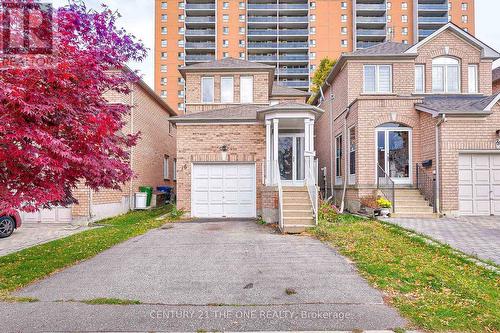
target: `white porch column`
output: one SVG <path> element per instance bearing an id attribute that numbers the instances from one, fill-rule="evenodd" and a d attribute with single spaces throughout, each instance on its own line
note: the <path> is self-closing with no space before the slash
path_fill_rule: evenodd
<path id="1" fill-rule="evenodd" d="M 315 148 L 314 143 L 314 120 L 310 119 L 309 122 L 310 129 L 309 131 L 310 143 L 309 147 L 311 152 L 314 152 Z"/>
<path id="2" fill-rule="evenodd" d="M 273 119 L 273 158 L 272 175 L 273 183 L 274 185 L 277 180 L 274 179 L 276 174 L 277 174 L 278 170 L 274 170 L 278 162 L 278 158 L 279 152 L 278 148 L 279 142 L 279 119 Z"/>
<path id="3" fill-rule="evenodd" d="M 305 170 L 305 177 L 307 178 L 309 174 L 309 170 L 311 166 L 309 154 L 311 150 L 310 144 L 311 140 L 310 138 L 311 134 L 310 129 L 310 119 L 306 118 L 305 120 L 304 118 L 304 140 L 305 166 L 304 164 Z"/>
<path id="4" fill-rule="evenodd" d="M 271 121 L 267 119 L 265 123 L 266 125 L 266 164 L 265 168 L 266 172 L 265 177 L 265 182 L 266 186 L 270 186 L 272 185 L 271 178 L 271 162 L 272 164 L 271 157 L 272 146 L 271 127 Z"/>

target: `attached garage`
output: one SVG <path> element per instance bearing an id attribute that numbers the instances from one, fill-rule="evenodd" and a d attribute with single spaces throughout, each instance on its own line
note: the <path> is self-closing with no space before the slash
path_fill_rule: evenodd
<path id="1" fill-rule="evenodd" d="M 478 215 L 486 216 L 491 215 L 500 215 L 500 153 L 478 154 L 459 154 L 459 202 L 460 214 L 465 216 Z"/>
<path id="2" fill-rule="evenodd" d="M 72 222 L 72 213 L 71 208 L 60 207 L 56 207 L 52 209 L 43 209 L 35 213 L 23 213 L 21 217 L 22 217 L 23 222 L 28 223 L 62 223 L 66 224 Z"/>
<path id="3" fill-rule="evenodd" d="M 191 212 L 193 217 L 208 218 L 252 218 L 256 217 L 256 168 L 254 163 L 237 163 L 233 164 L 223 163 L 206 164 L 193 164 L 192 170 L 191 199 Z"/>

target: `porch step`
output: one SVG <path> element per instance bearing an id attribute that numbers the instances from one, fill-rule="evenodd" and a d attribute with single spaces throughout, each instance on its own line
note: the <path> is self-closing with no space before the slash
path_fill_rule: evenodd
<path id="1" fill-rule="evenodd" d="M 311 226 L 311 227 L 315 226 L 315 222 L 314 218 L 312 216 L 308 217 L 284 217 L 284 225 L 287 226 L 294 226 L 298 225 L 307 226 Z"/>
<path id="2" fill-rule="evenodd" d="M 288 192 L 283 192 L 283 197 L 286 198 L 295 198 L 300 199 L 309 198 L 309 195 L 307 191 L 300 191 L 302 192 L 295 191 L 292 191 Z"/>
<path id="3" fill-rule="evenodd" d="M 304 232 L 308 229 L 314 226 L 306 225 L 285 225 L 284 228 L 283 232 L 289 234 L 298 234 Z"/>
<path id="4" fill-rule="evenodd" d="M 414 188 L 410 188 L 402 189 L 395 189 L 395 213 L 391 214 L 391 217 L 406 218 L 433 218 L 437 217 L 429 203 L 422 195 L 419 190 Z"/>
<path id="5" fill-rule="evenodd" d="M 389 217 L 394 218 L 406 218 L 425 219 L 438 219 L 439 217 L 439 215 L 435 213 L 394 213 Z"/>
<path id="6" fill-rule="evenodd" d="M 305 202 L 301 200 L 297 200 L 299 201 L 295 203 L 295 202 L 290 203 L 290 201 L 285 202 L 283 203 L 283 207 L 284 211 L 293 210 L 306 210 L 311 211 L 311 205 L 310 200 Z"/>
<path id="7" fill-rule="evenodd" d="M 284 209 L 283 214 L 283 216 L 285 220 L 288 218 L 310 218 L 313 214 L 312 210 L 310 209 L 300 210 L 296 210 Z"/>
<path id="8" fill-rule="evenodd" d="M 428 213 L 432 214 L 433 212 L 433 208 L 427 205 L 428 206 L 404 206 L 398 205 L 400 206 L 396 206 L 396 212 L 399 214 L 404 214 L 423 213 Z"/>
<path id="9" fill-rule="evenodd" d="M 303 186 L 284 186 L 283 188 L 283 192 L 307 192 L 307 188 Z"/>

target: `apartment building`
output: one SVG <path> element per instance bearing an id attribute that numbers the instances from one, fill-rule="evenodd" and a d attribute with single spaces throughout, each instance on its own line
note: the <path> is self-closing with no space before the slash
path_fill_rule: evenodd
<path id="1" fill-rule="evenodd" d="M 326 57 L 337 59 L 344 53 L 373 46 L 386 41 L 395 41 L 411 44 L 418 42 L 450 21 L 474 35 L 474 0 L 262 0 L 156 0 L 155 31 L 155 91 L 181 115 L 185 109 L 185 83 L 177 68 L 181 66 L 231 57 L 268 64 L 276 67 L 274 80 L 287 87 L 308 90 L 311 78 L 317 65 Z"/>

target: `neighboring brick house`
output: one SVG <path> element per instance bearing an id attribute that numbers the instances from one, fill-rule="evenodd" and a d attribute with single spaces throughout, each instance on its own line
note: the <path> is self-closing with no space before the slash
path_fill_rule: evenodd
<path id="1" fill-rule="evenodd" d="M 172 118 L 177 126 L 177 168 L 178 184 L 177 199 L 178 207 L 187 211 L 191 216 L 204 218 L 239 217 L 254 218 L 262 214 L 267 222 L 283 221 L 279 208 L 285 211 L 280 203 L 287 194 L 279 194 L 284 191 L 305 199 L 304 220 L 299 216 L 290 216 L 298 227 L 310 222 L 312 216 L 310 199 L 317 195 L 315 179 L 310 175 L 313 170 L 314 148 L 314 121 L 323 111 L 305 103 L 309 93 L 273 84 L 275 67 L 231 58 L 221 60 L 182 67 L 180 71 L 186 81 L 186 115 Z M 310 195 L 304 188 L 309 183 Z"/>
<path id="2" fill-rule="evenodd" d="M 492 95 L 492 62 L 500 57 L 498 53 L 471 35 L 450 23 L 414 46 L 390 42 L 344 55 L 338 60 L 322 89 L 323 97 L 316 97 L 315 103 L 326 111 L 316 124 L 316 143 L 320 168 L 325 170 L 327 195 L 333 194 L 339 205 L 343 200 L 350 211 L 358 211 L 363 196 L 384 195 L 394 202 L 396 215 L 417 217 L 431 215 L 433 211 L 429 204 L 433 205 L 436 212 L 447 215 L 500 215 L 500 116 L 499 95 Z"/>
<path id="3" fill-rule="evenodd" d="M 493 93 L 500 93 L 500 67 L 498 67 L 494 69 L 492 74 L 493 88 Z"/>
<path id="4" fill-rule="evenodd" d="M 43 210 L 34 214 L 24 214 L 23 218 L 24 222 L 64 223 L 85 224 L 89 222 L 125 213 L 134 207 L 134 193 L 143 185 L 156 187 L 162 185 L 175 186 L 175 174 L 176 146 L 175 127 L 170 122 L 170 117 L 177 114 L 142 80 L 133 85 L 132 92 L 127 95 L 112 93 L 105 95 L 110 103 L 120 103 L 132 106 L 131 113 L 127 117 L 127 122 L 122 134 L 141 133 L 136 146 L 131 149 L 131 157 L 130 164 L 135 176 L 132 180 L 123 186 L 121 191 L 104 189 L 96 192 L 82 185 L 74 190 L 74 195 L 80 203 L 67 208 L 61 207 Z"/>

